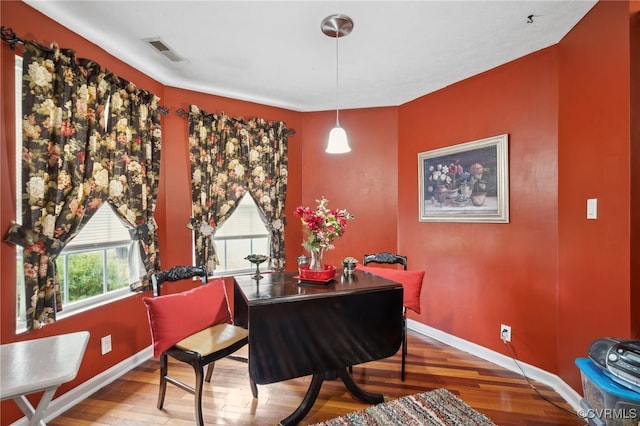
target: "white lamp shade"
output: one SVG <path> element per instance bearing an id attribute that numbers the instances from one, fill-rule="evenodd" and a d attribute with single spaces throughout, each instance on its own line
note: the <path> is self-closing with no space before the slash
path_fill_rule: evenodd
<path id="1" fill-rule="evenodd" d="M 337 124 L 330 132 L 329 137 L 328 144 L 326 150 L 327 153 L 336 154 L 347 153 L 351 151 L 351 149 L 349 146 L 347 136 L 345 130 Z"/>

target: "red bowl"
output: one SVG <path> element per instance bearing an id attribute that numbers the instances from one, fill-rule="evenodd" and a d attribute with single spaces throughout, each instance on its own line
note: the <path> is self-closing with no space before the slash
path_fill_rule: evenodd
<path id="1" fill-rule="evenodd" d="M 330 265 L 325 265 L 325 270 L 310 270 L 308 265 L 302 265 L 299 269 L 299 275 L 301 279 L 323 280 L 327 280 L 333 278 L 336 271 L 335 267 Z"/>

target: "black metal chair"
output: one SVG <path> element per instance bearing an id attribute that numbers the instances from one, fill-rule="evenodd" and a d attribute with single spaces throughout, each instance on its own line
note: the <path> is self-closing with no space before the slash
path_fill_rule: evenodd
<path id="1" fill-rule="evenodd" d="M 404 270 L 407 271 L 407 257 L 401 255 L 385 252 L 370 254 L 365 254 L 363 260 L 363 265 L 367 265 L 371 263 L 382 264 L 398 264 L 402 265 Z M 405 363 L 407 351 L 407 329 L 406 306 L 403 306 L 403 332 L 402 349 L 401 380 L 405 381 Z"/>
<path id="2" fill-rule="evenodd" d="M 160 385 L 157 406 L 160 410 L 163 406 L 168 382 L 194 395 L 195 401 L 196 420 L 198 425 L 203 425 L 202 398 L 203 380 L 210 382 L 215 361 L 225 357 L 247 362 L 246 358 L 231 355 L 248 343 L 248 330 L 224 321 L 206 326 L 201 331 L 195 331 L 159 354 L 160 364 Z M 203 285 L 216 286 L 216 281 L 208 284 L 205 267 L 185 266 L 178 266 L 152 275 L 153 298 L 143 298 L 149 312 L 150 325 L 153 337 L 159 339 L 158 322 L 164 318 L 164 329 L 171 328 L 179 330 L 179 320 L 194 313 L 184 308 L 185 302 L 175 299 L 166 301 L 161 308 L 155 302 L 162 298 L 169 298 L 173 296 L 182 296 L 189 297 L 188 291 L 161 296 L 161 285 L 166 281 L 178 281 L 200 276 Z M 220 313 L 208 315 L 224 318 L 225 321 L 230 321 L 229 307 L 224 290 L 224 280 L 219 280 L 223 290 L 217 289 L 216 300 L 193 300 L 200 307 L 191 309 L 212 310 L 217 309 Z M 168 356 L 191 365 L 195 372 L 195 386 L 191 386 L 169 375 L 168 368 Z M 253 396 L 257 398 L 257 386 L 250 376 L 250 385 Z M 172 312 L 173 306 L 183 306 L 177 308 L 180 312 Z M 206 378 L 204 374 L 204 366 L 207 366 Z M 203 295 L 195 295 L 197 299 Z M 154 340 L 154 352 L 156 349 Z"/>
<path id="3" fill-rule="evenodd" d="M 404 270 L 407 270 L 407 257 L 401 255 L 385 252 L 373 254 L 364 254 L 363 265 L 366 265 L 370 263 L 387 264 L 398 264 L 402 265 Z"/>

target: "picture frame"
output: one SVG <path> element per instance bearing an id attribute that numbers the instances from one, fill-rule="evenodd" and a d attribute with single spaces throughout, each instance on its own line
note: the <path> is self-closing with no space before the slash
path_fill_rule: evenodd
<path id="1" fill-rule="evenodd" d="M 508 133 L 495 136 L 424 152 L 418 153 L 419 197 L 419 222 L 464 222 L 487 223 L 509 223 Z"/>

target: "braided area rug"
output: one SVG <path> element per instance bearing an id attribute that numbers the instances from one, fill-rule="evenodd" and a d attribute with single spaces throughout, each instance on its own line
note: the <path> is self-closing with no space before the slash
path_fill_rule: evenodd
<path id="1" fill-rule="evenodd" d="M 441 388 L 426 392 L 407 396 L 379 404 L 360 411 L 354 412 L 319 423 L 312 426 L 423 426 L 496 426 L 493 422 L 484 415 L 476 411 L 446 389 Z"/>

